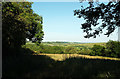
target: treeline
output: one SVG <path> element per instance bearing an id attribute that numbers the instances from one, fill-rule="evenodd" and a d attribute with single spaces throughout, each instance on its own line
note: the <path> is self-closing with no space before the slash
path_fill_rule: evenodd
<path id="1" fill-rule="evenodd" d="M 86 47 L 83 46 L 82 48 L 82 46 L 78 48 L 73 46 L 53 46 L 40 44 L 40 46 L 38 46 L 35 44 L 28 44 L 30 43 L 27 44 L 22 47 L 27 48 L 28 48 L 34 51 L 36 51 L 36 54 L 42 53 L 55 54 L 89 54 L 90 53 L 90 49 Z"/>
<path id="2" fill-rule="evenodd" d="M 69 44 L 67 43 L 72 44 L 70 43 L 75 44 L 85 44 L 82 42 L 64 42 L 60 41 L 57 41 L 53 42 L 41 42 L 44 43 L 52 44 L 55 43 L 66 44 L 66 43 Z"/>
<path id="3" fill-rule="evenodd" d="M 87 55 L 100 56 L 115 57 L 120 58 L 120 42 L 116 41 L 109 41 L 105 44 L 107 45 L 94 45 L 94 46 L 90 48 L 86 46 L 71 46 L 73 45 L 67 46 L 53 46 L 40 44 L 40 46 L 38 46 L 35 44 L 29 44 L 29 43 L 23 46 L 24 48 L 28 48 L 36 52 L 35 54 L 45 53 L 50 54 L 82 54 Z"/>
<path id="4" fill-rule="evenodd" d="M 71 43 L 81 43 L 79 42 L 64 42 L 60 41 L 57 41 L 53 42 L 42 42 L 44 43 L 53 44 L 54 43 L 61 44 L 65 44 L 68 43 L 66 44 Z"/>
<path id="5" fill-rule="evenodd" d="M 105 46 L 98 45 L 94 45 L 91 50 L 92 50 L 90 53 L 90 55 L 101 56 L 114 57 L 120 58 L 120 42 L 116 41 L 109 40 L 111 41 L 107 42 Z"/>

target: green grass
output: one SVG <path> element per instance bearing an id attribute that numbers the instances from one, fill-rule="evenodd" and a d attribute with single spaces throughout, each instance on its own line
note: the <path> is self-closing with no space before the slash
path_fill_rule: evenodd
<path id="1" fill-rule="evenodd" d="M 43 55 L 23 55 L 19 56 L 15 56 L 3 58 L 3 79 L 36 79 L 53 78 L 69 79 L 76 78 L 80 78 L 84 79 L 87 78 L 91 79 L 102 78 L 119 78 L 120 76 L 120 61 L 113 60 L 97 59 L 90 59 L 82 58 L 78 57 L 68 58 L 62 61 L 56 61 L 47 56 Z M 29 52 L 31 52 L 30 49 Z"/>
<path id="2" fill-rule="evenodd" d="M 55 60 L 56 61 L 64 61 L 65 59 L 77 57 L 80 58 L 93 59 L 99 59 L 112 60 L 116 60 L 120 61 L 120 58 L 114 58 L 110 57 L 96 56 L 85 55 L 77 54 L 38 54 L 40 55 L 44 55 L 49 57 Z M 34 53 L 34 55 L 35 55 L 35 54 Z"/>
<path id="3" fill-rule="evenodd" d="M 53 54 L 41 55 L 45 53 L 43 53 L 40 55 L 33 55 L 35 54 L 39 54 L 42 47 L 37 46 L 34 44 L 28 43 L 22 47 L 19 51 L 16 51 L 16 53 L 20 53 L 22 54 L 18 54 L 10 56 L 3 57 L 2 61 L 3 59 L 2 66 L 3 64 L 2 72 L 3 78 L 1 79 L 37 79 L 54 78 L 69 79 L 76 78 L 87 79 L 87 78 L 91 79 L 102 78 L 106 79 L 111 78 L 120 78 L 120 59 L 106 57 L 94 56 L 89 56 L 85 55 L 85 56 L 78 54 Z M 44 46 L 49 47 L 48 45 L 42 45 Z M 70 47 L 69 45 L 68 47 Z M 10 51 L 9 53 L 11 53 Z M 35 51 L 37 52 L 34 52 Z"/>
<path id="4" fill-rule="evenodd" d="M 87 48 L 91 48 L 94 44 L 101 45 L 105 45 L 105 43 L 92 43 L 86 44 L 72 43 L 58 44 L 50 43 L 52 44 L 44 43 L 43 43 L 39 46 L 33 43 L 27 43 L 26 45 L 22 46 L 24 48 L 22 48 L 18 51 L 15 52 L 17 53 L 10 56 L 3 57 L 3 61 L 2 63 L 3 67 L 2 71 L 3 69 L 2 75 L 3 73 L 3 78 L 1 79 L 36 79 L 53 78 L 70 79 L 74 78 L 88 79 L 86 78 L 93 79 L 100 78 L 104 79 L 113 78 L 120 78 L 120 59 L 116 58 L 105 57 L 99 56 L 89 56 L 89 55 L 73 54 L 51 54 L 47 52 L 51 47 L 53 52 L 54 52 L 53 49 L 56 50 L 60 49 L 58 48 L 60 47 L 64 49 L 65 50 L 71 49 L 81 51 L 81 50 L 85 51 L 90 50 Z M 40 53 L 41 51 L 41 49 L 43 49 L 47 50 L 46 53 Z M 85 52 L 83 52 L 83 54 L 87 53 Z M 83 49 L 78 49 L 81 48 Z M 9 53 L 11 53 L 10 51 Z M 56 46 L 57 45 L 59 46 Z M 17 54 L 18 53 L 20 54 Z M 39 54 L 41 55 L 38 55 Z"/>

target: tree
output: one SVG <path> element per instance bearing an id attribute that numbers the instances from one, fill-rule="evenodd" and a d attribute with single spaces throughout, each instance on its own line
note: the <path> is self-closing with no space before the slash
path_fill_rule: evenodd
<path id="1" fill-rule="evenodd" d="M 79 17 L 77 18 L 84 18 L 86 22 L 82 24 L 80 25 L 82 25 L 81 30 L 82 28 L 84 33 L 85 31 L 86 35 L 83 37 L 88 38 L 92 37 L 96 38 L 96 36 L 101 34 L 101 32 L 102 34 L 104 30 L 102 29 L 106 29 L 108 31 L 104 34 L 107 35 L 109 37 L 110 34 L 118 27 L 120 27 L 120 1 L 118 2 L 108 2 L 108 4 L 102 3 L 97 3 L 97 6 L 95 6 L 93 2 L 89 2 L 89 6 L 85 8 L 82 5 L 81 7 L 81 11 L 80 9 L 76 10 L 74 10 L 74 15 L 77 16 Z M 99 23 L 100 19 L 103 22 Z"/>
<path id="2" fill-rule="evenodd" d="M 105 47 L 103 46 L 97 45 L 95 45 L 91 48 L 92 52 L 91 50 L 90 55 L 93 55 L 104 56 L 105 51 Z"/>
<path id="3" fill-rule="evenodd" d="M 31 8 L 32 3 L 30 2 L 3 2 L 2 5 L 2 37 L 3 53 L 7 48 L 7 52 L 10 48 L 10 50 L 16 49 L 21 47 L 21 45 L 25 44 L 26 40 L 27 37 L 28 39 L 32 40 L 32 38 L 36 38 L 36 40 L 37 44 L 41 42 L 42 39 L 44 34 L 43 35 L 42 26 L 42 19 L 43 21 L 42 17 L 33 12 L 33 10 Z"/>
<path id="4" fill-rule="evenodd" d="M 106 50 L 107 50 L 106 54 L 109 56 L 116 57 L 120 57 L 120 42 L 116 41 L 113 41 L 111 40 L 107 42 L 106 45 Z"/>

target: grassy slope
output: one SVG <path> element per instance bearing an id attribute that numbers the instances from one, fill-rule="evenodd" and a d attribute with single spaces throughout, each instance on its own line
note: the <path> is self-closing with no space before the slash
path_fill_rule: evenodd
<path id="1" fill-rule="evenodd" d="M 70 54 L 64 54 L 64 56 L 60 55 L 54 55 L 51 54 L 47 55 L 24 55 L 8 57 L 3 57 L 3 74 L 3 79 L 37 79 L 52 78 L 56 78 L 58 79 L 58 77 L 62 79 L 68 79 L 77 78 L 88 79 L 89 76 L 89 79 L 94 79 L 102 77 L 106 79 L 106 78 L 113 77 L 120 78 L 120 61 L 114 60 L 98 59 L 99 58 L 95 59 L 82 57 L 79 57 L 76 55 L 75 54 L 70 57 Z M 35 52 L 32 51 L 27 49 L 25 49 L 21 52 L 27 53 L 25 52 L 30 53 L 31 51 L 31 54 Z M 60 57 L 65 59 L 61 61 L 57 61 L 55 60 L 60 59 Z M 54 61 L 53 58 L 56 58 Z M 52 56 L 49 56 L 50 55 Z"/>
<path id="2" fill-rule="evenodd" d="M 52 78 L 56 78 L 58 79 L 58 77 L 62 79 L 82 78 L 83 79 L 95 79 L 100 77 L 107 78 L 112 77 L 116 77 L 116 78 L 120 77 L 120 61 L 111 60 L 97 59 L 89 59 L 76 57 L 74 58 L 69 58 L 62 61 L 56 61 L 52 59 L 48 56 L 44 55 L 25 55 L 27 56 L 22 56 L 12 57 L 8 57 L 5 59 L 3 59 L 3 79 L 37 79 Z"/>

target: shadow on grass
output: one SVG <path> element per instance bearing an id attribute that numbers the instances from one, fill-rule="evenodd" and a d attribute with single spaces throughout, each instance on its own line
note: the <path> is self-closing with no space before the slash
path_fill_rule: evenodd
<path id="1" fill-rule="evenodd" d="M 97 77 L 109 78 L 110 77 L 120 77 L 120 61 L 103 60 L 95 59 L 89 59 L 77 58 L 73 58 L 67 59 L 63 61 L 55 61 L 47 56 L 38 55 L 22 54 L 23 55 L 10 56 L 3 58 L 3 78 L 1 79 L 28 79 L 36 79 L 53 78 L 62 78 L 66 79 L 75 78 L 89 78 L 93 79 Z M 20 52 L 30 52 L 32 53 L 30 54 L 35 53 L 28 49 L 24 49 Z"/>

